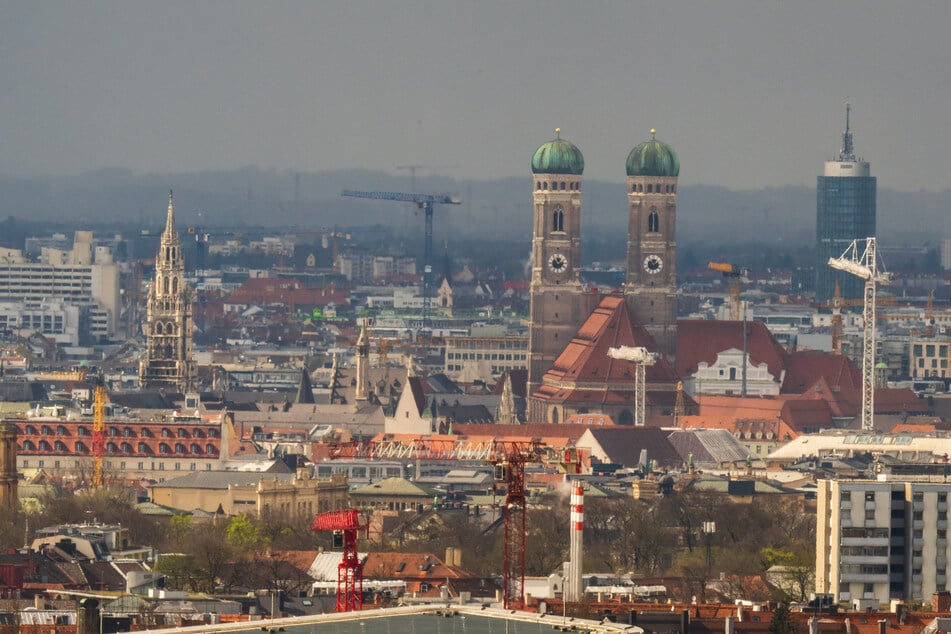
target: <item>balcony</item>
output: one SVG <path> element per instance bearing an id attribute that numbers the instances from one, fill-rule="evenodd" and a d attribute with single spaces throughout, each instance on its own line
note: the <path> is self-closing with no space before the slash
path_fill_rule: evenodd
<path id="1" fill-rule="evenodd" d="M 840 575 L 840 582 L 859 583 L 886 583 L 888 576 L 887 574 L 862 573 L 844 573 Z"/>

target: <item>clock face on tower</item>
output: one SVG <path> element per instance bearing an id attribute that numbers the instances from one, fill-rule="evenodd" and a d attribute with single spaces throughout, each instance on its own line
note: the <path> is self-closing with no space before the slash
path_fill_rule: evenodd
<path id="1" fill-rule="evenodd" d="M 555 253 L 549 258 L 548 265 L 552 271 L 558 273 L 562 272 L 566 269 L 568 262 L 566 257 L 559 253 Z"/>
<path id="2" fill-rule="evenodd" d="M 646 257 L 643 262 L 643 269 L 649 274 L 657 274 L 663 269 L 663 261 L 660 256 L 652 254 Z"/>

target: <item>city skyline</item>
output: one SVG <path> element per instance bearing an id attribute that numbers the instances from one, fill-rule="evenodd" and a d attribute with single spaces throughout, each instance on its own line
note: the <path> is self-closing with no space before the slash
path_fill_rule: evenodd
<path id="1" fill-rule="evenodd" d="M 950 187 L 940 154 L 951 140 L 942 115 L 951 87 L 935 80 L 950 49 L 942 29 L 951 17 L 951 6 L 938 2 L 870 6 L 857 0 L 809 7 L 731 0 L 713 5 L 692 3 L 576 5 L 568 2 L 467 5 L 415 2 L 379 6 L 368 2 L 293 3 L 211 2 L 196 4 L 57 3 L 7 6 L 0 32 L 0 74 L 8 88 L 0 102 L 0 137 L 7 151 L 0 160 L 0 174 L 47 175 L 119 167 L 142 173 L 233 169 L 246 166 L 306 172 L 355 168 L 378 169 L 405 176 L 438 174 L 473 180 L 524 176 L 534 147 L 553 137 L 556 126 L 585 153 L 587 178 L 623 182 L 625 156 L 654 129 L 685 158 L 682 182 L 750 189 L 786 185 L 814 186 L 819 166 L 838 152 L 844 102 L 851 101 L 858 156 L 874 163 L 882 189 L 941 191 Z"/>

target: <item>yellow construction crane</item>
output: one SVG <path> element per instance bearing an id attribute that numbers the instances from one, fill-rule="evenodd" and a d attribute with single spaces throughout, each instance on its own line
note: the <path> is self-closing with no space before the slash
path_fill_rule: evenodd
<path id="1" fill-rule="evenodd" d="M 730 263 L 714 262 L 712 261 L 708 263 L 708 269 L 721 272 L 724 278 L 728 279 L 729 297 L 729 319 L 735 321 L 740 321 L 740 288 L 741 282 L 749 275 L 749 269 L 737 267 L 736 265 Z"/>
<path id="2" fill-rule="evenodd" d="M 101 487 L 103 483 L 102 462 L 102 457 L 104 449 L 105 424 L 105 407 L 107 396 L 105 388 L 101 380 L 96 387 L 94 395 L 94 408 L 93 412 L 94 416 L 92 445 L 93 463 L 93 487 Z"/>

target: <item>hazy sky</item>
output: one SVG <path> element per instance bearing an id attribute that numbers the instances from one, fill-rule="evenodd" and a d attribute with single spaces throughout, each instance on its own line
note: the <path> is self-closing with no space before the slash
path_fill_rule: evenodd
<path id="1" fill-rule="evenodd" d="M 417 174 L 442 173 L 462 179 L 528 176 L 531 153 L 559 127 L 585 153 L 587 178 L 622 181 L 627 152 L 653 128 L 679 151 L 682 182 L 753 188 L 789 184 L 813 185 L 823 163 L 840 149 L 846 97 L 852 101 L 856 152 L 870 162 L 882 188 L 941 190 L 951 187 L 946 152 L 951 145 L 951 35 L 951 1 L 818 0 L 661 2 L 378 0 L 373 1 L 33 2 L 0 1 L 0 174 L 72 173 L 104 167 L 170 172 L 249 166 L 306 171 L 346 168 L 393 169 L 406 164 L 429 166 Z"/>

